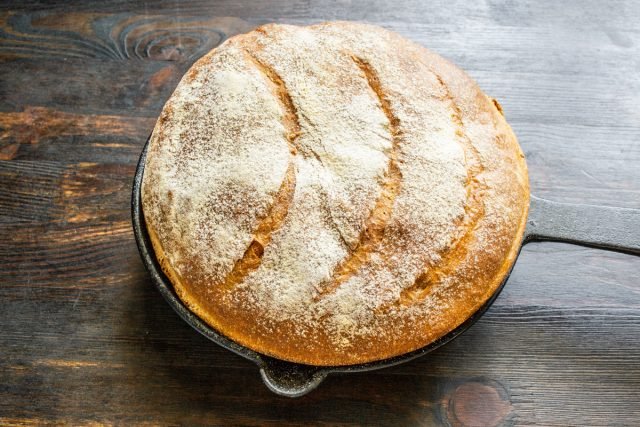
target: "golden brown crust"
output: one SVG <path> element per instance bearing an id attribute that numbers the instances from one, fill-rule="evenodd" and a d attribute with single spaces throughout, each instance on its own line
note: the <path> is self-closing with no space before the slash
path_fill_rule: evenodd
<path id="1" fill-rule="evenodd" d="M 423 347 L 460 325 L 492 296 L 515 261 L 524 231 L 530 195 L 524 157 L 497 101 L 487 97 L 465 73 L 439 56 L 388 31 L 363 24 L 337 22 L 305 27 L 270 25 L 232 39 L 197 62 L 166 105 L 152 136 L 142 189 L 144 215 L 157 258 L 181 298 L 192 311 L 223 334 L 251 349 L 283 359 L 317 365 L 343 365 L 384 359 Z"/>

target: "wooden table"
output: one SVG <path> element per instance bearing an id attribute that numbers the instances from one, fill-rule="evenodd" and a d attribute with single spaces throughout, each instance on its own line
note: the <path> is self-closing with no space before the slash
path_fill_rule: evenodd
<path id="1" fill-rule="evenodd" d="M 383 25 L 431 48 L 468 70 L 486 92 L 500 100 L 527 156 L 533 193 L 555 200 L 640 208 L 640 3 L 629 1 L 534 2 L 486 1 L 449 5 L 450 1 L 251 1 L 127 2 L 129 1 L 3 1 L 0 14 L 0 353 L 0 425 L 59 424 L 140 424 L 298 425 L 302 424 L 379 425 L 638 425 L 640 421 L 640 260 L 631 256 L 563 244 L 542 243 L 526 246 L 502 295 L 481 321 L 459 339 L 426 357 L 398 367 L 371 373 L 330 377 L 318 390 L 296 401 L 275 396 L 263 386 L 254 365 L 210 343 L 179 319 L 151 284 L 138 256 L 130 224 L 130 189 L 137 158 L 161 108 L 186 69 L 198 57 L 230 36 L 269 21 L 303 24 L 332 19 L 362 20 Z"/>

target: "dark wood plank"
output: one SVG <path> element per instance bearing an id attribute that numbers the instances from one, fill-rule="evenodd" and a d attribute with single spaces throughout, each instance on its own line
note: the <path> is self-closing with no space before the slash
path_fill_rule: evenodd
<path id="1" fill-rule="evenodd" d="M 2 160 L 19 160 L 30 163 L 31 167 L 37 167 L 39 161 L 49 161 L 54 158 L 57 163 L 79 163 L 106 160 L 118 163 L 134 163 L 141 150 L 141 146 L 150 134 L 156 119 L 152 117 L 141 117 L 107 114 L 81 114 L 69 113 L 54 109 L 39 107 L 27 107 L 23 111 L 11 113 L 0 113 L 0 126 L 5 129 L 6 135 L 0 147 L 0 152 L 4 154 Z"/>
<path id="2" fill-rule="evenodd" d="M 426 3 L 420 0 L 405 0 L 394 4 L 379 1 L 357 0 L 345 2 L 298 0 L 273 0 L 268 2 L 223 0 L 213 2 L 206 0 L 192 0 L 185 2 L 177 2 L 170 0 L 160 0 L 153 3 L 113 0 L 106 2 L 89 2 L 81 0 L 24 0 L 19 2 L 6 2 L 1 5 L 3 10 L 20 11 L 94 11 L 117 14 L 124 10 L 144 14 L 164 14 L 174 16 L 232 16 L 253 21 L 286 21 L 290 22 L 346 19 L 375 22 L 396 22 L 409 24 L 419 22 L 434 24 L 444 23 L 454 28 L 473 24 L 477 27 L 492 23 L 508 26 L 523 27 L 538 26 L 547 27 L 551 26 L 580 28 L 626 30 L 637 30 L 637 19 L 640 14 L 634 2 L 623 0 L 613 0 L 604 5 L 597 0 L 580 0 L 568 6 L 552 0 L 542 0 L 536 3 L 495 0 L 484 2 L 462 2 L 453 4 L 446 0 L 437 0 Z"/>
<path id="3" fill-rule="evenodd" d="M 179 13 L 178 16 L 122 13 L 109 14 L 86 12 L 70 12 L 68 9 L 61 13 L 16 13 L 12 11 L 3 14 L 0 20 L 0 54 L 6 58 L 36 57 L 43 58 L 54 56 L 69 58 L 105 58 L 118 60 L 143 59 L 166 61 L 188 61 L 199 57 L 222 42 L 230 35 L 245 31 L 250 27 L 241 19 L 229 17 L 216 17 L 206 18 L 196 15 L 186 16 Z"/>
<path id="4" fill-rule="evenodd" d="M 132 176 L 141 149 L 164 102 L 193 60 L 232 35 L 269 20 L 304 24 L 327 19 L 355 19 L 381 24 L 441 53 L 469 71 L 487 92 L 499 99 L 526 152 L 534 193 L 557 200 L 640 208 L 640 7 L 631 1 L 531 2 L 490 1 L 465 4 L 408 0 L 399 2 L 219 1 L 156 2 L 28 1 L 0 3 L 0 166 L 0 425 L 72 424 L 303 425 L 635 425 L 640 418 L 640 262 L 632 256 L 552 243 L 531 244 L 524 249 L 508 284 L 490 311 L 464 336 L 428 356 L 402 366 L 365 374 L 331 376 L 316 392 L 296 400 L 281 399 L 266 390 L 252 364 L 213 345 L 182 322 L 155 291 L 140 262 L 131 231 L 129 200 Z"/>
<path id="5" fill-rule="evenodd" d="M 74 59 L 50 58 L 46 61 L 36 58 L 17 58 L 10 60 L 0 61 L 0 72 L 4 78 L 0 82 L 0 111 L 10 113 L 23 110 L 30 107 L 52 108 L 80 114 L 102 113 L 121 114 L 125 111 L 131 116 L 156 116 L 189 64 L 170 61 L 126 61 L 102 59 L 72 58 Z M 27 91 L 15 89 L 30 86 L 48 89 Z"/>

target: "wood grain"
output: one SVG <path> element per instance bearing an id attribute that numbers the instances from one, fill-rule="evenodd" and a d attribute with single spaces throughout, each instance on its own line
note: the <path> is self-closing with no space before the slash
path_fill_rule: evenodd
<path id="1" fill-rule="evenodd" d="M 555 200 L 640 208 L 640 6 L 632 1 L 524 2 L 493 0 L 482 2 L 363 1 L 160 1 L 153 3 L 123 1 L 26 1 L 0 3 L 0 336 L 0 425 L 66 424 L 71 425 L 451 425 L 638 425 L 640 408 L 640 262 L 632 256 L 561 244 L 541 243 L 526 246 L 506 287 L 490 311 L 465 335 L 428 356 L 394 368 L 364 374 L 332 376 L 314 393 L 296 400 L 281 399 L 264 388 L 254 365 L 213 345 L 182 322 L 155 291 L 139 259 L 130 224 L 130 187 L 139 153 L 163 105 L 192 61 L 230 36 L 269 21 L 304 24 L 329 19 L 364 20 L 390 28 L 444 55 L 464 68 L 501 104 L 526 153 L 533 193 Z"/>
<path id="2" fill-rule="evenodd" d="M 20 13 L 6 12 L 0 19 L 0 53 L 6 58 L 34 57 L 39 58 L 55 57 L 74 58 L 103 58 L 119 60 L 142 59 L 172 61 L 184 61 L 196 59 L 217 45 L 230 35 L 245 31 L 249 28 L 245 22 L 237 18 L 215 17 L 205 19 L 195 16 L 139 15 L 123 13 L 113 14 L 72 12 L 54 13 Z"/>

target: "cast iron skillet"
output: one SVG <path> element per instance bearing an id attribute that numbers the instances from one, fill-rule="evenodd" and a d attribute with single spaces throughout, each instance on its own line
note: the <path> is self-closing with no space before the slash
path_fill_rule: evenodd
<path id="1" fill-rule="evenodd" d="M 436 341 L 420 349 L 392 358 L 363 364 L 329 367 L 318 367 L 287 362 L 258 353 L 227 338 L 216 331 L 191 312 L 176 295 L 169 280 L 163 273 L 155 257 L 152 245 L 147 232 L 141 206 L 140 192 L 148 144 L 148 140 L 140 157 L 133 184 L 132 207 L 132 218 L 135 237 L 142 259 L 160 293 L 178 314 L 196 330 L 217 344 L 257 364 L 262 378 L 267 387 L 277 394 L 290 397 L 302 396 L 317 387 L 329 373 L 363 372 L 388 367 L 409 361 L 432 351 L 459 336 L 481 317 L 497 297 L 508 279 L 508 274 L 492 297 L 477 311 L 461 325 Z M 640 255 L 640 210 L 553 202 L 532 196 L 527 226 L 521 246 L 532 241 L 558 241 Z"/>

